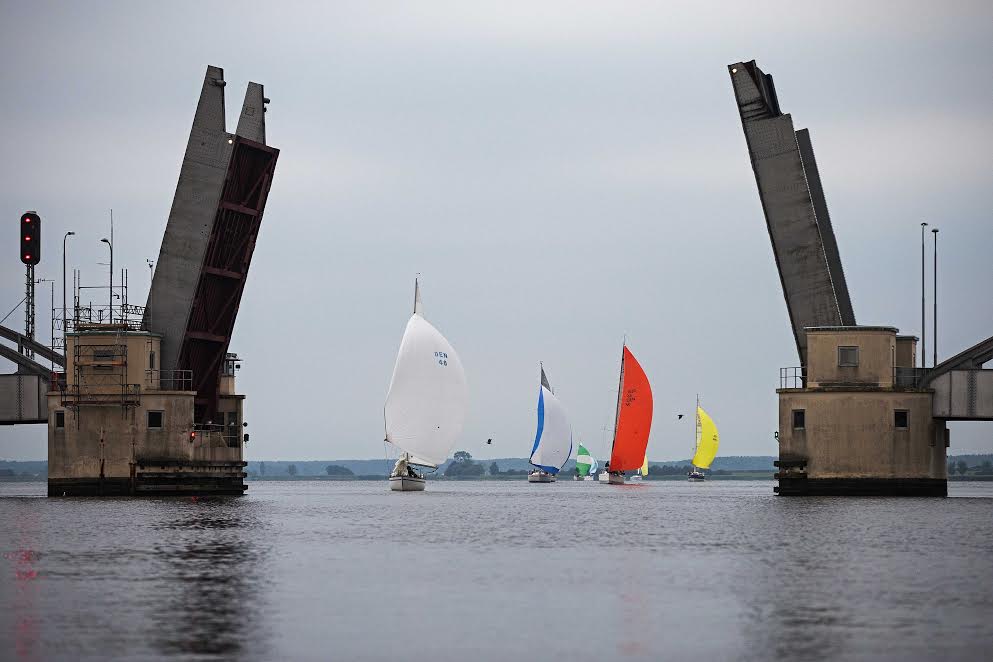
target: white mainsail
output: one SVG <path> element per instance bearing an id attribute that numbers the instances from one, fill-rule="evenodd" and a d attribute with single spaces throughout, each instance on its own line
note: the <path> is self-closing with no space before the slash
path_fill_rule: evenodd
<path id="1" fill-rule="evenodd" d="M 400 346 L 385 405 L 386 440 L 410 455 L 409 463 L 434 467 L 444 462 L 451 452 L 462 429 L 467 408 L 467 391 L 463 367 L 457 354 L 446 338 L 423 317 L 419 285 L 415 282 L 415 302 L 414 313 L 408 321 Z"/>
<path id="2" fill-rule="evenodd" d="M 565 408 L 552 392 L 542 368 L 538 405 L 538 420 L 536 436 L 530 459 L 531 464 L 551 474 L 557 474 L 570 457 L 572 446 L 572 432 Z"/>

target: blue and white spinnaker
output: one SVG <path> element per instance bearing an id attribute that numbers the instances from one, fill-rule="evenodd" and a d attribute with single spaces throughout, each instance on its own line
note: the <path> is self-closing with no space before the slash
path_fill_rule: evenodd
<path id="1" fill-rule="evenodd" d="M 566 410 L 552 391 L 542 367 L 541 374 L 541 383 L 539 391 L 537 432 L 529 462 L 542 470 L 553 475 L 558 473 L 569 458 L 572 450 L 572 433 Z"/>

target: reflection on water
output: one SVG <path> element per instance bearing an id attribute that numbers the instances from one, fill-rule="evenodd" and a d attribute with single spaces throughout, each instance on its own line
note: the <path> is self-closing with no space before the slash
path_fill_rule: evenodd
<path id="1" fill-rule="evenodd" d="M 507 482 L 435 483 L 421 494 L 389 493 L 385 483 L 253 483 L 247 497 L 214 499 L 60 499 L 0 498 L 0 651 L 12 659 L 393 659 L 414 649 L 420 659 L 497 661 L 520 656 L 576 660 L 723 659 L 863 659 L 976 658 L 993 637 L 993 485 L 951 485 L 951 492 L 979 498 L 921 499 L 783 499 L 772 496 L 770 482 L 648 483 L 627 489 L 573 481 L 547 485 Z M 0 484 L 0 494 L 45 489 Z"/>
<path id="2" fill-rule="evenodd" d="M 9 577 L 0 582 L 0 602 L 9 622 L 4 629 L 13 630 L 13 654 L 20 659 L 37 659 L 39 630 L 37 566 L 41 556 L 36 550 L 40 528 L 38 513 L 26 513 L 21 517 L 11 520 L 0 520 L 5 531 L 3 535 L 10 536 L 10 548 L 3 550 L 2 559 Z"/>
<path id="3" fill-rule="evenodd" d="M 173 517 L 156 526 L 164 536 L 153 547 L 163 566 L 160 572 L 169 588 L 163 592 L 161 608 L 150 610 L 154 646 L 161 655 L 189 654 L 194 655 L 242 656 L 248 647 L 266 641 L 265 633 L 266 625 L 260 617 L 259 605 L 266 587 L 260 577 L 265 565 L 264 555 L 254 541 L 261 535 L 262 526 L 254 515 L 252 502 L 235 498 L 191 500 L 195 505 L 182 509 Z M 253 652 L 259 655 L 264 650 L 256 647 Z"/>
<path id="4" fill-rule="evenodd" d="M 760 554 L 739 558 L 742 574 L 751 573 L 754 581 L 742 582 L 734 590 L 748 607 L 742 616 L 747 649 L 768 651 L 776 657 L 816 660 L 856 659 L 975 658 L 981 641 L 993 635 L 993 601 L 977 586 L 993 581 L 993 564 L 987 562 L 993 552 L 992 502 L 987 499 L 871 499 L 813 498 L 809 499 L 775 499 L 764 507 L 759 519 L 770 526 L 769 546 Z M 968 521 L 969 534 L 955 527 Z M 958 638 L 945 636 L 956 631 Z"/>
<path id="5" fill-rule="evenodd" d="M 265 577 L 268 554 L 264 541 L 265 522 L 258 517 L 259 503 L 244 499 L 15 499 L 0 499 L 0 521 L 4 522 L 0 574 L 0 649 L 24 660 L 59 658 L 90 659 L 109 657 L 173 657 L 186 658 L 264 656 L 268 648 L 268 627 L 260 615 L 268 599 Z"/>

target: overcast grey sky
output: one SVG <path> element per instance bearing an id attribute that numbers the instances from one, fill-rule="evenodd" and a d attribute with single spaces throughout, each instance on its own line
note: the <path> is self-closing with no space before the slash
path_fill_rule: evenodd
<path id="1" fill-rule="evenodd" d="M 69 253 L 88 285 L 103 283 L 108 210 L 115 209 L 115 263 L 130 267 L 132 302 L 144 303 L 148 279 L 145 258 L 156 259 L 206 65 L 224 67 L 229 129 L 233 130 L 247 79 L 263 83 L 269 99 L 268 140 L 282 150 L 231 347 L 245 358 L 238 385 L 246 393 L 250 459 L 383 457 L 383 403 L 402 330 L 410 313 L 414 273 L 421 271 L 426 314 L 458 348 L 470 383 L 470 414 L 459 446 L 480 457 L 526 456 L 533 441 L 539 360 L 572 416 L 576 436 L 601 458 L 610 450 L 600 428 L 611 423 L 623 334 L 652 380 L 656 406 L 649 458 L 687 458 L 692 439 L 691 413 L 696 392 L 721 429 L 723 455 L 775 454 L 778 368 L 799 363 L 725 65 L 754 58 L 776 81 L 782 108 L 811 133 L 858 321 L 920 333 L 919 222 L 939 226 L 939 359 L 993 334 L 993 4 L 988 2 L 894 3 L 736 3 L 580 2 L 94 3 L 4 2 L 0 3 L 0 214 L 8 227 L 0 269 L 0 315 L 23 297 L 23 268 L 15 256 L 14 222 L 25 209 L 37 209 L 45 220 L 41 277 L 60 278 L 60 237 L 73 229 Z M 0 427 L 0 458 L 45 458 L 43 426 Z M 993 451 L 993 424 L 954 425 L 951 452 Z M 48 330 L 47 305 L 39 305 L 38 329 Z"/>

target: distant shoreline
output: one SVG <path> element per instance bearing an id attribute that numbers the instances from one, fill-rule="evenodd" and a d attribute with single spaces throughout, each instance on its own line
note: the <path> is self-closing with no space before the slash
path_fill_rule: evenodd
<path id="1" fill-rule="evenodd" d="M 297 481 L 301 480 L 324 481 L 383 481 L 393 469 L 394 460 L 383 458 L 354 460 L 247 460 L 244 470 L 248 481 Z M 455 454 L 461 457 L 447 460 L 428 476 L 432 482 L 451 480 L 525 480 L 527 473 L 533 469 L 526 457 L 474 458 L 463 450 Z M 776 456 L 722 456 L 716 458 L 708 473 L 708 480 L 774 480 Z M 947 456 L 950 482 L 993 482 L 993 454 L 965 454 Z M 26 482 L 47 480 L 48 461 L 0 460 L 0 482 Z M 649 474 L 643 480 L 685 481 L 692 460 L 683 460 L 649 461 Z M 576 464 L 571 458 L 559 472 L 559 480 L 573 481 Z"/>
<path id="2" fill-rule="evenodd" d="M 381 481 L 387 479 L 385 475 L 332 476 L 308 475 L 296 476 L 248 476 L 245 482 L 348 482 Z M 490 476 L 448 477 L 441 475 L 428 475 L 429 480 L 438 482 L 501 481 L 515 481 L 526 482 L 526 476 L 517 475 L 511 476 Z M 756 471 L 754 472 L 739 472 L 732 475 L 708 475 L 707 481 L 738 481 L 775 480 L 773 472 Z M 38 482 L 47 482 L 46 476 L 0 476 L 0 482 L 5 483 Z M 948 482 L 993 482 L 993 475 L 958 476 L 948 477 Z M 686 476 L 670 475 L 669 476 L 649 477 L 643 478 L 645 482 L 686 481 Z M 560 480 L 567 482 L 576 482 L 571 475 L 561 475 Z"/>
<path id="3" fill-rule="evenodd" d="M 246 481 L 346 481 L 357 481 L 384 480 L 388 477 L 384 474 L 380 475 L 335 476 L 304 475 L 290 476 L 249 476 Z M 493 476 L 488 475 L 456 477 L 431 474 L 427 474 L 427 478 L 432 481 L 519 481 L 526 482 L 527 475 Z M 775 472 L 756 471 L 754 472 L 741 472 L 731 475 L 708 475 L 708 480 L 772 480 Z M 656 477 L 649 476 L 644 478 L 645 482 L 686 480 L 686 475 L 669 475 Z M 559 481 L 573 481 L 573 474 L 564 474 L 559 474 Z"/>
<path id="4" fill-rule="evenodd" d="M 331 476 L 315 476 L 251 476 L 245 479 L 249 482 L 279 481 L 337 481 L 341 482 L 356 481 L 368 481 L 385 480 L 387 475 Z M 757 471 L 753 472 L 740 472 L 730 475 L 707 475 L 707 481 L 738 481 L 775 480 L 773 472 Z M 462 482 L 473 481 L 519 481 L 526 482 L 526 476 L 517 475 L 513 476 L 490 476 L 448 477 L 440 475 L 428 475 L 428 480 L 441 482 L 448 481 Z M 951 482 L 993 482 L 993 476 L 982 475 L 978 476 L 952 476 L 947 479 Z M 686 475 L 672 475 L 655 477 L 648 476 L 642 480 L 646 482 L 685 481 Z M 560 475 L 558 481 L 575 482 L 572 475 Z"/>

